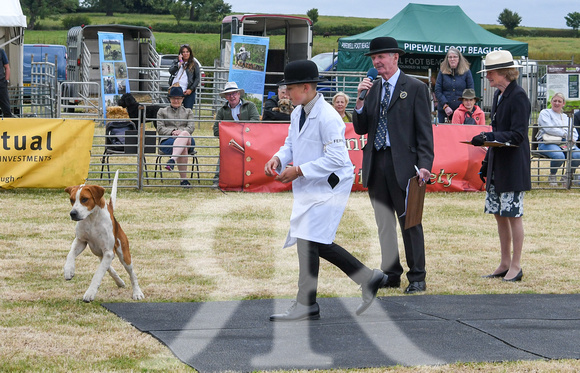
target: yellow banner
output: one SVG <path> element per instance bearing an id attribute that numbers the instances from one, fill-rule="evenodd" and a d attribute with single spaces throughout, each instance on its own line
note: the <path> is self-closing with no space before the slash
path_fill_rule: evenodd
<path id="1" fill-rule="evenodd" d="M 83 184 L 88 174 L 95 122 L 88 120 L 54 119 L 32 118 L 15 118 L 0 120 L 0 188 L 8 189 L 15 188 L 63 188 L 67 186 Z"/>

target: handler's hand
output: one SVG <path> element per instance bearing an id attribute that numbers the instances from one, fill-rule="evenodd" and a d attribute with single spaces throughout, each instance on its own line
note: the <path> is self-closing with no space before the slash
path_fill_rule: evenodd
<path id="1" fill-rule="evenodd" d="M 444 110 L 447 116 L 452 116 L 453 112 L 453 109 L 448 106 L 444 109 Z"/>
<path id="2" fill-rule="evenodd" d="M 420 168 L 422 169 L 419 169 L 420 174 L 418 175 L 419 177 L 419 186 L 421 186 L 427 182 L 430 178 L 431 176 L 431 172 L 428 170 L 424 168 Z"/>
<path id="3" fill-rule="evenodd" d="M 265 172 L 266 176 L 275 176 L 278 174 L 274 171 L 280 166 L 280 161 L 278 157 L 274 155 L 265 165 Z"/>
<path id="4" fill-rule="evenodd" d="M 279 175 L 274 179 L 284 183 L 288 183 L 296 179 L 300 176 L 298 172 L 298 167 L 292 166 L 294 167 L 288 167 Z"/>

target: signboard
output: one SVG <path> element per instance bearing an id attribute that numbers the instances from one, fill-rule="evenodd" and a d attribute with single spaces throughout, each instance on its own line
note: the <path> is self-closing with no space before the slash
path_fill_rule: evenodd
<path id="1" fill-rule="evenodd" d="M 5 118 L 2 122 L 0 153 L 0 188 L 8 189 L 17 188 L 63 188 L 67 186 L 83 184 L 88 175 L 89 166 L 94 130 L 94 122 L 89 120 L 25 118 L 19 119 Z"/>
<path id="2" fill-rule="evenodd" d="M 106 108 L 110 106 L 115 106 L 118 100 L 122 94 L 130 92 L 124 46 L 123 33 L 98 32 L 101 79 L 101 94 L 103 102 L 104 113 L 105 119 L 107 111 Z"/>
<path id="3" fill-rule="evenodd" d="M 555 93 L 562 93 L 566 99 L 566 104 L 564 108 L 564 112 L 571 112 L 576 109 L 580 109 L 580 88 L 579 84 L 580 80 L 580 65 L 547 65 L 546 86 L 546 94 L 547 106 L 551 107 L 550 102 Z"/>
<path id="4" fill-rule="evenodd" d="M 220 166 L 219 185 L 221 189 L 231 191 L 262 192 L 277 192 L 291 190 L 291 184 L 285 184 L 266 176 L 264 172 L 264 165 L 283 144 L 288 132 L 289 123 L 259 123 L 221 122 L 219 127 L 220 153 Z M 433 131 L 435 156 L 430 179 L 431 184 L 426 187 L 429 192 L 441 191 L 448 192 L 483 191 L 485 187 L 478 174 L 482 162 L 485 156 L 485 149 L 462 143 L 483 131 L 491 131 L 491 126 L 471 125 L 433 125 Z M 362 169 L 363 149 L 367 144 L 367 136 L 355 134 L 352 123 L 347 123 L 345 134 L 346 144 L 351 161 L 354 166 L 353 172 L 355 176 L 352 191 L 364 191 L 362 183 Z"/>
<path id="5" fill-rule="evenodd" d="M 269 42 L 269 38 L 249 36 L 232 35 L 232 45 L 230 59 L 229 80 L 237 83 L 238 87 L 244 89 L 246 95 L 244 98 L 255 103 L 260 113 L 261 110 L 264 92 L 266 64 L 268 54 Z"/>

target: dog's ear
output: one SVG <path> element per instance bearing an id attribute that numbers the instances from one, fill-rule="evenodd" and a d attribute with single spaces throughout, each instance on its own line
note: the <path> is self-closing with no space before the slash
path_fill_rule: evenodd
<path id="1" fill-rule="evenodd" d="M 64 191 L 70 195 L 72 194 L 72 191 L 77 187 L 75 186 L 70 186 L 64 189 Z"/>
<path id="2" fill-rule="evenodd" d="M 105 191 L 106 190 L 102 187 L 97 185 L 92 185 L 88 187 L 88 188 L 94 199 L 97 204 L 103 198 Z"/>

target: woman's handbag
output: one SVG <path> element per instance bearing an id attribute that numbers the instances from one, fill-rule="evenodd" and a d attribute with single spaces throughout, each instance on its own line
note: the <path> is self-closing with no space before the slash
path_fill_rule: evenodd
<path id="1" fill-rule="evenodd" d="M 563 137 L 558 136 L 550 135 L 546 133 L 545 132 L 542 136 L 542 141 L 547 144 L 554 144 L 559 145 L 566 142 L 561 138 Z"/>

